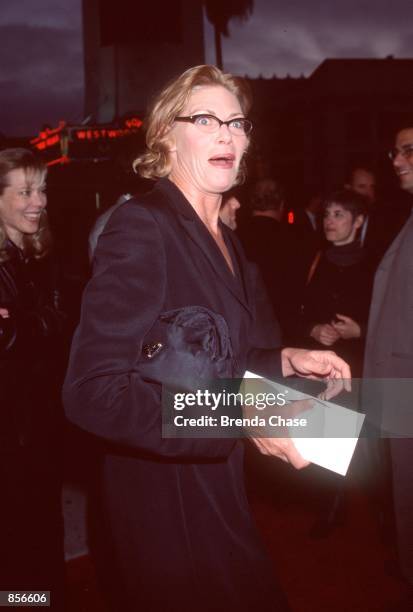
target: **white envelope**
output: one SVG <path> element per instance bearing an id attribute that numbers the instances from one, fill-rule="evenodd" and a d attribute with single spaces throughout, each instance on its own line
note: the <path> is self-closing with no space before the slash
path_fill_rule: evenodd
<path id="1" fill-rule="evenodd" d="M 307 460 L 344 476 L 346 474 L 358 440 L 365 415 L 327 401 L 323 401 L 289 387 L 285 384 L 285 380 L 280 384 L 260 376 L 247 370 L 243 379 L 261 379 L 273 387 L 276 393 L 284 393 L 288 390 L 288 400 L 301 400 L 309 398 L 314 401 L 314 412 L 311 407 L 309 414 L 317 415 L 318 430 L 322 433 L 321 437 L 301 437 L 294 436 L 293 428 L 289 428 L 290 437 L 303 458 Z"/>

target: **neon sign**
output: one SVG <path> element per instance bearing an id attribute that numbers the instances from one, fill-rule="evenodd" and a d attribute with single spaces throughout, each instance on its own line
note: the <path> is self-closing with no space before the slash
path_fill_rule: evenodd
<path id="1" fill-rule="evenodd" d="M 58 128 L 51 128 L 47 127 L 41 131 L 37 137 L 33 138 L 30 142 L 34 147 L 40 151 L 44 151 L 46 149 L 55 145 L 60 142 L 60 135 L 62 131 L 66 126 L 66 122 L 60 120 Z"/>
<path id="2" fill-rule="evenodd" d="M 139 119 L 136 117 L 132 117 L 134 118 L 126 119 L 125 122 L 125 126 L 130 129 L 136 128 L 139 129 L 143 124 L 143 122 Z"/>
<path id="3" fill-rule="evenodd" d="M 47 165 L 54 165 L 63 163 L 67 163 L 72 159 L 80 159 L 91 158 L 96 160 L 102 158 L 102 150 L 95 148 L 90 149 L 90 145 L 94 143 L 99 143 L 110 142 L 116 139 L 125 137 L 138 132 L 143 124 L 142 120 L 137 117 L 129 117 L 124 120 L 123 125 L 119 126 L 107 124 L 88 126 L 77 126 L 69 125 L 64 121 L 60 121 L 57 128 L 46 128 L 41 131 L 38 136 L 32 139 L 30 143 L 34 148 L 52 158 Z M 83 143 L 89 145 L 87 150 L 82 151 L 79 147 Z M 105 158 L 108 158 L 108 150 L 105 146 Z"/>
<path id="4" fill-rule="evenodd" d="M 137 130 L 133 130 L 125 128 L 115 128 L 111 129 L 101 128 L 93 129 L 83 129 L 73 130 L 72 133 L 75 138 L 79 140 L 96 140 L 108 138 L 109 139 L 117 138 L 128 135 Z"/>

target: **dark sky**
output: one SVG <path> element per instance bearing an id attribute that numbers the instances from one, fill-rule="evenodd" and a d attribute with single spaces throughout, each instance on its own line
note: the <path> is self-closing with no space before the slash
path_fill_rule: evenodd
<path id="1" fill-rule="evenodd" d="M 308 75 L 326 58 L 353 57 L 380 58 L 390 55 L 397 57 L 413 57 L 413 0 L 255 0 L 255 11 L 247 23 L 232 21 L 230 27 L 231 39 L 224 39 L 223 53 L 226 70 L 237 73 L 270 77 L 274 74 L 284 77 L 288 72 L 291 76 Z"/>
<path id="2" fill-rule="evenodd" d="M 0 0 L 0 132 L 10 136 L 29 135 L 37 133 L 45 122 L 55 126 L 60 119 L 71 121 L 81 121 L 83 114 L 83 71 L 81 19 L 81 0 Z"/>
<path id="3" fill-rule="evenodd" d="M 233 21 L 230 26 L 231 38 L 224 40 L 223 48 L 225 69 L 240 74 L 271 76 L 310 74 L 327 57 L 384 57 L 391 54 L 397 57 L 413 57 L 413 0 L 287 0 L 255 0 L 254 13 L 247 23 Z M 55 125 L 60 118 L 72 122 L 81 120 L 83 116 L 83 77 L 81 15 L 81 0 L 0 0 L 0 47 L 1 51 L 0 84 L 0 132 L 9 135 L 24 135 L 37 133 L 44 122 Z M 211 27 L 206 25 L 206 61 L 214 61 Z"/>

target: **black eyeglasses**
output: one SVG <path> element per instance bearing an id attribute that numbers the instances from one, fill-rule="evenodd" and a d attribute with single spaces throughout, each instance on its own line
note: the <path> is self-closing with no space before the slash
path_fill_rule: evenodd
<path id="1" fill-rule="evenodd" d="M 219 130 L 222 125 L 226 125 L 231 133 L 234 135 L 249 135 L 252 129 L 253 125 L 251 121 L 245 118 L 241 117 L 234 118 L 226 121 L 221 120 L 215 116 L 210 114 L 197 114 L 197 115 L 177 117 L 176 116 L 175 121 L 180 122 L 188 122 L 193 124 L 203 132 L 206 133 L 213 133 Z"/>
<path id="2" fill-rule="evenodd" d="M 413 154 L 413 144 L 408 144 L 399 148 L 397 147 L 392 148 L 388 153 L 388 155 L 391 161 L 394 161 L 398 154 L 402 155 L 405 159 L 406 159 L 410 158 Z"/>

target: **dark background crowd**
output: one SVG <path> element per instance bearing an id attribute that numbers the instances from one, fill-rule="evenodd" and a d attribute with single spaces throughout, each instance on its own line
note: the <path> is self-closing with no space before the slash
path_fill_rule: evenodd
<path id="1" fill-rule="evenodd" d="M 376 172 L 370 167 L 360 165 L 351 168 L 334 190 L 327 193 L 319 187 L 311 189 L 302 201 L 291 206 L 281 177 L 268 173 L 267 166 L 252 158 L 251 178 L 228 193 L 223 200 L 220 218 L 236 232 L 257 274 L 258 312 L 275 341 L 310 348 L 330 348 L 349 361 L 355 377 L 361 377 L 365 336 L 374 274 L 384 253 L 406 220 L 410 210 L 402 201 L 396 206 L 382 197 Z M 34 589 L 47 582 L 53 586 L 56 609 L 64 609 L 63 530 L 59 493 L 64 480 L 74 481 L 86 487 L 93 483 L 95 463 L 99 456 L 99 441 L 65 422 L 61 413 L 59 393 L 72 334 L 78 320 L 82 290 L 92 271 L 94 254 L 90 250 L 90 236 L 97 219 L 108 218 L 115 203 L 119 206 L 131 195 L 139 195 L 151 188 L 151 182 L 138 179 L 131 171 L 125 155 L 113 161 L 106 191 L 98 209 L 83 210 L 75 189 L 62 191 L 62 184 L 75 186 L 84 178 L 81 167 L 73 165 L 58 173 L 50 172 L 48 182 L 49 216 L 54 245 L 44 263 L 33 267 L 31 285 L 38 287 L 38 315 L 52 330 L 44 348 L 38 344 L 36 370 L 29 366 L 23 400 L 35 407 L 38 416 L 21 431 L 31 471 L 24 474 L 26 462 L 16 472 L 24 487 L 36 485 L 16 501 L 25 507 L 16 520 L 25 524 L 24 541 L 17 548 L 12 531 L 9 546 L 14 571 Z M 321 485 L 315 496 L 309 535 L 314 538 L 328 538 L 346 517 L 349 495 L 345 488 L 360 487 L 371 507 L 371 516 L 388 547 L 390 562 L 394 561 L 393 573 L 397 574 L 393 534 L 394 528 L 389 480 L 385 468 L 379 483 L 371 487 L 365 469 L 365 455 L 362 450 L 355 456 L 346 487 L 340 477 L 333 477 L 320 469 L 317 477 Z M 251 452 L 248 463 L 252 500 L 273 484 L 272 468 Z M 91 506 L 89 545 L 93 549 L 93 527 L 97 520 Z M 384 444 L 379 455 L 386 466 L 386 449 Z M 73 206 L 79 209 L 79 219 L 73 217 Z M 29 505 L 32 509 L 29 523 L 25 520 Z M 30 572 L 33 562 L 37 567 L 37 575 Z M 44 305 L 44 295 L 48 295 L 49 305 Z M 23 553 L 28 567 L 20 562 Z M 65 206 L 72 208 L 65 216 Z M 41 505 L 34 501 L 40 496 Z"/>

